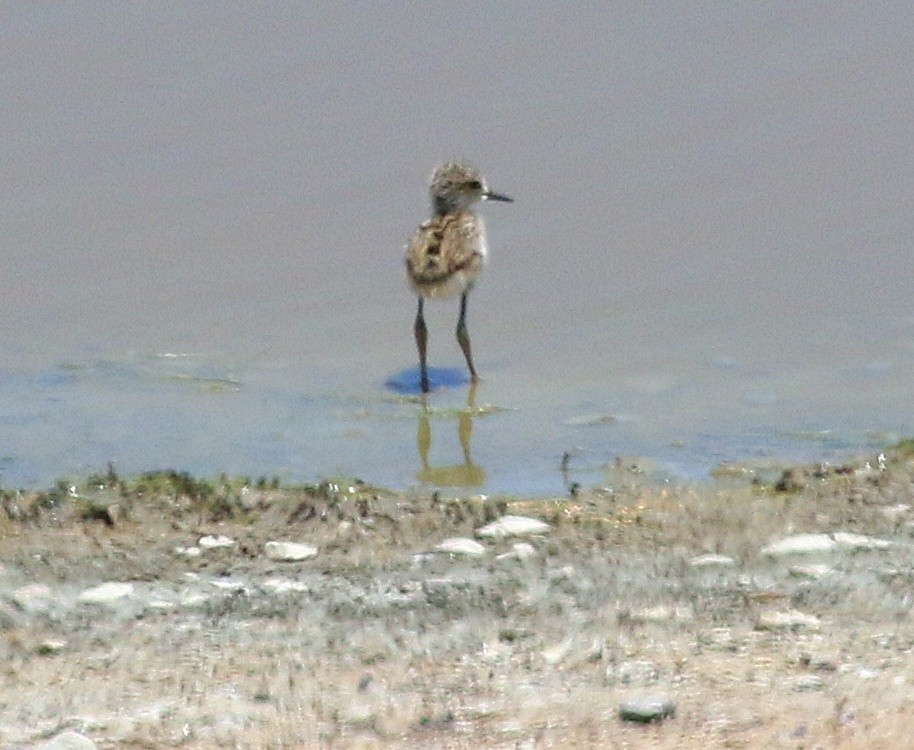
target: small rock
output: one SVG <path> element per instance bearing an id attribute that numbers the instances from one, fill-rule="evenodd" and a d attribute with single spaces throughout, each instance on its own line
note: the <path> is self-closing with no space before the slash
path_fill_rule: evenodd
<path id="1" fill-rule="evenodd" d="M 279 595 L 291 592 L 305 592 L 309 591 L 309 586 L 304 582 L 283 578 L 271 578 L 264 581 L 260 584 L 261 588 L 273 594 Z"/>
<path id="2" fill-rule="evenodd" d="M 682 606 L 674 607 L 659 605 L 658 606 L 634 610 L 630 610 L 620 614 L 620 620 L 641 624 L 662 623 L 673 621 L 688 621 L 692 619 L 693 614 L 690 608 Z"/>
<path id="3" fill-rule="evenodd" d="M 627 701 L 621 705 L 619 710 L 620 716 L 623 720 L 644 723 L 660 721 L 675 715 L 676 705 L 669 697 L 663 694 L 652 694 Z"/>
<path id="4" fill-rule="evenodd" d="M 446 539 L 440 543 L 434 548 L 438 551 L 453 554 L 458 554 L 476 557 L 481 556 L 485 554 L 486 548 L 481 544 L 472 539 L 463 537 L 455 537 Z"/>
<path id="5" fill-rule="evenodd" d="M 197 546 L 191 546 L 189 547 L 176 547 L 174 551 L 177 555 L 190 558 L 199 557 L 202 553 L 202 549 Z"/>
<path id="6" fill-rule="evenodd" d="M 522 560 L 529 559 L 537 555 L 536 548 L 531 544 L 524 542 L 516 543 L 512 546 L 512 550 L 517 559 Z"/>
<path id="7" fill-rule="evenodd" d="M 573 566 L 569 565 L 550 569 L 547 573 L 547 577 L 550 582 L 554 583 L 567 582 L 565 581 L 574 582 L 578 577 L 578 572 Z"/>
<path id="8" fill-rule="evenodd" d="M 181 607 L 190 608 L 203 607 L 210 599 L 210 597 L 200 592 L 185 592 L 180 597 L 179 603 Z"/>
<path id="9" fill-rule="evenodd" d="M 824 564 L 811 564 L 813 565 L 791 566 L 789 569 L 789 575 L 799 578 L 804 578 L 812 580 L 818 580 L 833 572 L 833 568 Z"/>
<path id="10" fill-rule="evenodd" d="M 800 628 L 809 628 L 816 629 L 820 626 L 820 621 L 817 617 L 796 611 L 768 611 L 760 614 L 756 625 L 756 629 L 763 630 L 794 630 Z"/>
<path id="11" fill-rule="evenodd" d="M 318 549 L 312 545 L 302 543 L 270 541 L 265 544 L 265 553 L 268 559 L 275 561 L 290 562 L 302 561 L 313 557 L 317 555 Z"/>
<path id="12" fill-rule="evenodd" d="M 65 649 L 68 644 L 68 642 L 64 640 L 48 639 L 39 644 L 36 652 L 40 655 L 47 656 L 59 654 Z"/>
<path id="13" fill-rule="evenodd" d="M 97 750 L 97 745 L 93 742 L 79 733 L 72 731 L 65 731 L 53 738 L 36 746 L 36 750 Z"/>
<path id="14" fill-rule="evenodd" d="M 83 591 L 77 598 L 78 602 L 86 604 L 107 604 L 132 595 L 134 587 L 132 583 L 109 582 Z"/>
<path id="15" fill-rule="evenodd" d="M 14 591 L 12 595 L 13 602 L 23 611 L 29 614 L 42 614 L 47 612 L 53 603 L 53 595 L 51 590 L 47 585 L 35 583 L 24 586 Z"/>
<path id="16" fill-rule="evenodd" d="M 513 545 L 511 551 L 497 556 L 496 560 L 510 559 L 514 559 L 522 561 L 530 559 L 536 556 L 536 549 L 530 544 L 526 542 L 518 542 Z"/>
<path id="17" fill-rule="evenodd" d="M 208 535 L 200 538 L 198 542 L 198 546 L 203 549 L 206 550 L 231 547 L 235 545 L 235 541 L 229 537 L 224 535 Z"/>
<path id="18" fill-rule="evenodd" d="M 506 515 L 476 530 L 477 536 L 501 538 L 509 536 L 518 536 L 544 534 L 550 530 L 550 525 L 538 519 L 513 515 Z"/>
<path id="19" fill-rule="evenodd" d="M 879 550 L 888 549 L 894 544 L 890 541 L 847 532 L 836 532 L 832 534 L 801 534 L 792 536 L 766 546 L 761 550 L 762 554 L 772 557 L 778 557 L 790 555 L 826 553 L 832 552 L 838 549 L 849 550 Z"/>
<path id="20" fill-rule="evenodd" d="M 833 537 L 838 546 L 844 549 L 859 550 L 882 550 L 890 548 L 893 544 L 889 541 L 847 532 L 835 532 Z"/>
<path id="21" fill-rule="evenodd" d="M 559 643 L 547 648 L 543 649 L 540 653 L 546 663 L 552 666 L 559 664 L 571 652 L 573 645 L 573 638 L 570 636 Z"/>
<path id="22" fill-rule="evenodd" d="M 210 585 L 222 590 L 233 592 L 245 591 L 245 585 L 243 581 L 230 579 L 228 580 L 213 580 L 209 581 Z"/>
<path id="23" fill-rule="evenodd" d="M 689 563 L 692 567 L 702 568 L 709 567 L 731 567 L 736 565 L 734 558 L 725 555 L 710 553 L 692 558 Z"/>
<path id="24" fill-rule="evenodd" d="M 822 690 L 825 685 L 825 681 L 819 675 L 804 675 L 793 680 L 791 687 L 794 691 L 803 692 Z"/>
<path id="25" fill-rule="evenodd" d="M 837 543 L 829 534 L 815 533 L 794 535 L 768 545 L 761 550 L 761 554 L 771 557 L 779 557 L 791 555 L 811 554 L 831 552 L 837 547 Z"/>

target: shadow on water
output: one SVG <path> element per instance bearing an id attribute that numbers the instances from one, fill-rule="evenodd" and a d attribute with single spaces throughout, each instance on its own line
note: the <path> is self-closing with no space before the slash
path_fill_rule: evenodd
<path id="1" fill-rule="evenodd" d="M 428 367 L 428 376 L 432 390 L 461 387 L 470 384 L 468 373 L 462 368 L 450 368 Z M 421 395 L 420 380 L 420 373 L 418 367 L 404 370 L 394 375 L 386 381 L 385 387 L 400 395 Z"/>
<path id="2" fill-rule="evenodd" d="M 432 441 L 431 411 L 424 396 L 418 418 L 417 447 L 421 467 L 416 479 L 425 484 L 443 487 L 480 487 L 486 484 L 487 478 L 485 470 L 473 462 L 471 448 L 473 420 L 477 413 L 475 401 L 477 386 L 473 383 L 468 389 L 466 409 L 462 409 L 457 413 L 458 425 L 458 437 L 462 453 L 462 462 L 448 465 L 432 466 L 430 459 L 430 452 Z"/>

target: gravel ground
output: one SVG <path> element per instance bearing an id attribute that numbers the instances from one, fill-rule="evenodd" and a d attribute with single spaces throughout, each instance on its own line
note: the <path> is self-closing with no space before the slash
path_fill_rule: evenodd
<path id="1" fill-rule="evenodd" d="M 161 474 L 124 482 L 112 474 L 43 493 L 4 492 L 0 536 L 0 746 L 18 748 L 533 748 L 554 747 L 749 748 L 908 748 L 914 719 L 914 469 L 907 443 L 883 459 L 790 469 L 774 481 L 760 480 L 749 468 L 731 467 L 722 480 L 696 487 L 643 483 L 637 470 L 612 472 L 616 484 L 550 500 L 470 497 L 445 500 L 429 492 L 397 494 L 346 481 L 293 489 Z"/>

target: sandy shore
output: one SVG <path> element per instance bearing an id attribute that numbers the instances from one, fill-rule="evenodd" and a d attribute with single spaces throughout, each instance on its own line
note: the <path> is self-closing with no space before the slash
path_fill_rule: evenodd
<path id="1" fill-rule="evenodd" d="M 205 482 L 168 474 L 128 481 L 110 475 L 43 493 L 4 492 L 0 526 L 0 746 L 63 747 L 78 734 L 96 748 L 309 748 L 484 748 L 599 747 L 706 748 L 908 748 L 914 719 L 914 466 L 905 445 L 881 459 L 874 456 L 840 466 L 797 467 L 775 481 L 753 481 L 752 471 L 735 468 L 727 480 L 697 486 L 643 485 L 637 472 L 618 472 L 618 483 L 556 499 L 488 498 L 441 499 L 430 492 L 396 493 L 342 482 L 290 489 L 232 481 Z M 621 719 L 620 706 L 646 696 L 664 700 L 674 716 L 646 724 Z M 546 523 L 537 528 L 479 532 L 508 514 Z"/>

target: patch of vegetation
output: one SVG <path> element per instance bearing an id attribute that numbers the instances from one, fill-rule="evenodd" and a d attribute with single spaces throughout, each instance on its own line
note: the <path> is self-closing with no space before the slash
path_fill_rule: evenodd
<path id="1" fill-rule="evenodd" d="M 64 503 L 70 494 L 71 483 L 66 480 L 59 480 L 54 487 L 46 491 L 37 493 L 34 503 L 37 508 L 44 510 L 52 510 L 60 508 Z"/>
<path id="2" fill-rule="evenodd" d="M 34 521 L 39 511 L 34 502 L 34 494 L 30 497 L 20 491 L 2 490 L 0 493 L 0 504 L 6 517 L 10 521 L 24 523 Z"/>
<path id="3" fill-rule="evenodd" d="M 242 492 L 251 485 L 250 479 L 245 477 L 231 478 L 224 474 L 214 481 L 195 477 L 188 473 L 171 470 L 143 473 L 132 485 L 130 494 L 150 500 L 167 499 L 185 506 L 189 505 L 199 510 L 211 521 L 218 521 L 236 517 L 246 512 L 242 499 Z"/>
<path id="4" fill-rule="evenodd" d="M 451 726 L 456 720 L 455 714 L 451 711 L 446 711 L 439 716 L 427 715 L 421 716 L 417 722 L 417 726 L 422 729 L 445 729 Z"/>
<path id="5" fill-rule="evenodd" d="M 254 485 L 258 490 L 265 490 L 269 489 L 276 490 L 280 488 L 280 478 L 274 475 L 273 477 L 269 479 L 265 476 L 260 476 Z"/>
<path id="6" fill-rule="evenodd" d="M 184 497 L 194 500 L 201 501 L 210 499 L 216 492 L 216 485 L 208 480 L 195 478 L 185 471 L 166 470 L 143 473 L 139 478 L 132 489 L 136 494 L 145 495 L 169 495 L 177 497 Z"/>
<path id="7" fill-rule="evenodd" d="M 113 462 L 109 462 L 106 473 L 94 473 L 89 475 L 86 480 L 86 485 L 95 488 L 108 488 L 115 489 L 120 487 L 123 488 L 125 484 L 120 478 L 115 469 Z"/>
<path id="8" fill-rule="evenodd" d="M 805 487 L 805 483 L 800 472 L 793 469 L 788 469 L 783 472 L 781 477 L 774 485 L 774 490 L 779 493 L 783 493 L 796 494 L 802 491 Z"/>
<path id="9" fill-rule="evenodd" d="M 914 458 L 914 437 L 900 439 L 894 446 L 889 449 L 897 459 L 908 460 Z"/>
<path id="10" fill-rule="evenodd" d="M 15 522 L 40 522 L 44 514 L 53 512 L 58 522 L 65 517 L 112 526 L 130 517 L 138 504 L 157 507 L 175 518 L 189 512 L 213 522 L 229 519 L 253 519 L 259 511 L 278 502 L 288 502 L 291 508 L 308 499 L 335 509 L 341 514 L 351 512 L 366 516 L 370 511 L 370 502 L 391 492 L 350 477 L 336 477 L 312 484 L 282 487 L 279 476 L 233 477 L 223 474 L 215 478 L 199 478 L 186 471 L 170 470 L 150 471 L 133 478 L 122 478 L 110 463 L 105 472 L 94 472 L 78 483 L 64 478 L 45 491 L 12 491 L 0 487 L 0 513 Z"/>

